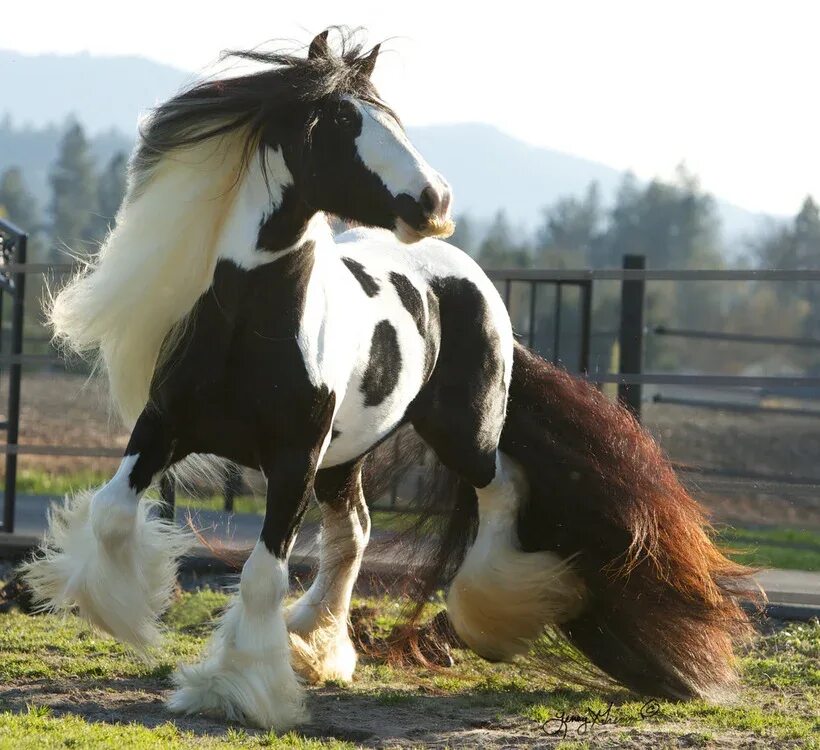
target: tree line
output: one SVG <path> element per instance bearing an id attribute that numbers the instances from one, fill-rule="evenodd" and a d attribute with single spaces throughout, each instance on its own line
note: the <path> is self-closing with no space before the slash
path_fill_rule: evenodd
<path id="1" fill-rule="evenodd" d="M 517 231 L 501 210 L 482 233 L 474 217 L 459 216 L 454 243 L 471 253 L 485 268 L 618 268 L 625 254 L 644 254 L 649 269 L 725 269 L 726 253 L 722 243 L 718 211 L 714 198 L 701 188 L 696 177 L 681 166 L 672 182 L 656 179 L 641 185 L 633 175 L 625 175 L 611 205 L 605 205 L 595 183 L 581 196 L 567 196 L 544 208 L 534 233 Z M 697 282 L 648 284 L 646 317 L 650 324 L 706 331 L 810 338 L 820 342 L 820 283 L 802 282 Z M 820 371 L 820 348 L 764 349 L 753 344 L 719 343 L 649 337 L 646 354 L 647 369 L 689 369 L 728 373 L 754 367 L 759 374 L 781 374 L 787 371 Z M 806 197 L 796 216 L 784 222 L 770 222 L 744 241 L 745 251 L 731 266 L 792 270 L 820 269 L 820 207 L 810 195 Z M 620 289 L 618 282 L 599 282 L 594 293 L 593 328 L 599 335 L 593 339 L 593 366 L 608 369 L 617 326 Z M 521 332 L 529 325 L 529 289 L 519 284 L 512 294 L 511 313 Z M 535 323 L 547 349 L 551 347 L 554 313 L 546 299 Z M 578 303 L 567 302 L 562 309 L 562 319 L 570 326 L 578 323 Z M 571 365 L 575 353 L 559 351 L 560 358 Z"/>
<path id="2" fill-rule="evenodd" d="M 50 197 L 46 207 L 40 207 L 29 189 L 22 169 L 18 166 L 10 166 L 0 174 L 0 218 L 6 218 L 29 232 L 32 238 L 31 249 L 32 260 L 44 262 L 64 262 L 68 259 L 61 253 L 67 250 L 73 254 L 93 252 L 104 239 L 112 224 L 125 192 L 127 155 L 119 151 L 105 164 L 98 166 L 92 156 L 89 141 L 81 125 L 71 121 L 61 137 L 56 158 L 50 167 L 48 176 Z"/>
<path id="3" fill-rule="evenodd" d="M 487 225 L 469 215 L 460 215 L 452 242 L 474 256 L 484 268 L 619 268 L 624 254 L 644 254 L 649 268 L 693 269 L 725 267 L 726 257 L 721 239 L 719 215 L 714 198 L 701 188 L 696 177 L 681 166 L 672 181 L 654 180 L 644 184 L 627 173 L 610 204 L 604 202 L 597 184 L 591 184 L 583 195 L 567 196 L 544 208 L 534 232 L 515 228 L 502 210 Z M 0 213 L 32 234 L 30 258 L 42 262 L 66 262 L 65 251 L 93 253 L 111 226 L 125 190 L 127 156 L 121 151 L 99 166 L 93 158 L 87 136 L 79 123 L 73 122 L 65 129 L 49 174 L 50 199 L 44 207 L 38 206 L 19 167 L 8 167 L 0 176 Z M 649 284 L 647 292 L 647 317 L 650 322 L 692 329 L 820 338 L 820 284 L 805 282 L 783 283 L 703 283 Z M 732 265 L 793 270 L 820 268 L 820 208 L 809 196 L 793 219 L 765 227 L 746 241 L 746 254 Z M 654 340 L 647 349 L 647 367 L 661 369 L 686 367 L 716 371 L 735 371 L 766 359 L 766 353 L 754 347 L 730 344 L 701 345 L 690 341 Z M 598 333 L 594 349 L 595 365 L 608 369 L 619 306 L 619 284 L 603 282 L 595 286 L 593 324 Z M 820 350 L 782 351 L 763 367 L 820 370 Z M 520 287 L 513 295 L 511 312 L 515 324 L 523 331 L 529 309 L 528 290 Z M 546 350 L 555 315 L 548 300 L 541 302 L 536 323 Z M 562 311 L 562 326 L 578 326 L 579 305 L 567 294 Z M 561 351 L 560 358 L 572 366 L 573 351 Z M 29 308 L 34 316 L 37 300 Z"/>

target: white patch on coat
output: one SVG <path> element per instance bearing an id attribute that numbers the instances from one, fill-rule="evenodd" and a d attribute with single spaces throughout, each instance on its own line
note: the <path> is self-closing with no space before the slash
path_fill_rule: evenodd
<path id="1" fill-rule="evenodd" d="M 239 591 L 231 600 L 207 646 L 204 659 L 199 664 L 180 666 L 174 676 L 176 689 L 168 700 L 168 707 L 174 712 L 188 714 L 203 713 L 222 717 L 265 729 L 285 730 L 307 720 L 303 689 L 290 664 L 289 640 L 283 615 L 282 603 L 288 589 L 287 562 L 272 555 L 260 540 L 243 567 Z"/>
<path id="2" fill-rule="evenodd" d="M 433 279 L 450 276 L 472 280 L 485 300 L 490 324 L 498 331 L 500 355 L 504 365 L 504 383 L 508 388 L 512 370 L 513 340 L 509 317 L 498 291 L 477 264 L 467 255 L 450 244 L 434 239 L 425 239 L 411 246 L 404 245 L 386 230 L 356 228 L 338 236 L 332 244 L 317 246 L 317 253 L 328 259 L 320 272 L 328 275 L 328 281 L 311 280 L 311 286 L 328 290 L 325 299 L 327 314 L 326 326 L 335 333 L 324 338 L 342 351 L 340 356 L 346 363 L 342 369 L 326 368 L 335 378 L 337 399 L 334 426 L 341 433 L 329 446 L 322 462 L 323 467 L 338 465 L 361 455 L 400 423 L 409 405 L 423 384 L 426 347 L 413 319 L 401 302 L 389 278 L 391 271 L 403 274 L 420 293 L 427 320 L 427 289 Z M 365 406 L 360 382 L 368 366 L 372 334 L 377 322 L 387 319 L 396 330 L 402 360 L 397 388 L 378 406 Z M 341 257 L 348 257 L 362 264 L 366 272 L 379 282 L 380 292 L 369 298 L 341 261 Z M 321 382 L 320 366 L 313 375 Z"/>
<path id="3" fill-rule="evenodd" d="M 572 563 L 551 552 L 522 552 L 516 531 L 519 506 L 526 502 L 527 484 L 523 472 L 512 459 L 499 452 L 496 477 L 487 487 L 476 490 L 479 502 L 479 531 L 450 587 L 447 598 L 448 617 L 460 638 L 475 652 L 489 660 L 509 660 L 528 651 L 532 643 L 547 626 L 561 623 L 577 615 L 583 606 L 585 589 L 582 580 L 573 570 Z"/>
<path id="4" fill-rule="evenodd" d="M 429 185 L 439 190 L 443 188 L 443 179 L 423 158 L 408 139 L 405 133 L 394 118 L 380 108 L 349 98 L 362 117 L 361 131 L 354 142 L 359 156 L 367 169 L 377 175 L 394 197 L 404 193 L 418 200 L 424 188 Z"/>
<path id="5" fill-rule="evenodd" d="M 257 242 L 261 224 L 281 206 L 284 190 L 293 184 L 293 178 L 286 164 L 281 148 L 266 147 L 264 151 L 265 165 L 263 170 L 261 159 L 253 159 L 235 197 L 233 210 L 225 221 L 222 240 L 218 258 L 231 260 L 241 268 L 249 270 L 277 259 L 297 247 L 302 238 L 289 247 L 275 252 L 258 249 Z"/>

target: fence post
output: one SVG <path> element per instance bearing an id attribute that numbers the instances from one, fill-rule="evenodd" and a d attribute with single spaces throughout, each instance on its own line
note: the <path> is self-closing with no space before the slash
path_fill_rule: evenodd
<path id="1" fill-rule="evenodd" d="M 236 496 L 240 494 L 242 487 L 242 475 L 237 465 L 232 463 L 227 466 L 224 487 L 224 512 L 234 512 L 234 501 Z"/>
<path id="2" fill-rule="evenodd" d="M 160 483 L 160 495 L 162 502 L 159 507 L 159 515 L 161 519 L 172 521 L 175 519 L 175 481 L 170 473 L 166 472 L 161 476 Z"/>
<path id="3" fill-rule="evenodd" d="M 18 271 L 13 274 L 12 324 L 10 353 L 17 356 L 22 355 L 23 343 L 25 286 L 25 272 Z M 22 363 L 18 360 L 9 367 L 9 383 L 7 429 L 7 445 L 17 445 L 19 434 L 19 421 Z M 3 532 L 13 533 L 14 529 L 16 494 L 17 452 L 7 454 L 4 494 Z M 23 233 L 16 236 L 14 260 L 18 264 L 25 264 L 27 256 L 27 235 Z"/>
<path id="4" fill-rule="evenodd" d="M 643 367 L 645 281 L 641 280 L 622 280 L 621 306 L 619 336 L 619 374 L 641 374 Z M 640 384 L 622 384 L 618 385 L 618 400 L 631 411 L 640 420 L 641 414 L 642 388 Z M 624 255 L 622 268 L 643 270 L 645 266 L 645 255 Z"/>
<path id="5" fill-rule="evenodd" d="M 592 281 L 590 280 L 580 286 L 582 297 L 581 322 L 581 343 L 579 363 L 579 372 L 586 375 L 590 373 L 591 347 L 591 329 L 592 307 Z"/>

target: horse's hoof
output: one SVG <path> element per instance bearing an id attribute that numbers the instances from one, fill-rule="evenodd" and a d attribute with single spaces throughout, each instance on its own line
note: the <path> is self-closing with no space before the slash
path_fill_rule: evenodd
<path id="1" fill-rule="evenodd" d="M 149 504 L 143 500 L 130 516 L 117 512 L 103 522 L 92 523 L 91 505 L 92 493 L 84 492 L 65 499 L 63 506 L 52 506 L 46 536 L 36 557 L 20 569 L 32 592 L 35 605 L 39 610 L 66 611 L 77 610 L 80 616 L 99 629 L 132 646 L 143 655 L 160 640 L 159 617 L 172 601 L 176 585 L 177 559 L 190 547 L 190 537 L 173 525 L 159 519 L 147 517 Z M 118 525 L 115 521 L 127 521 L 131 526 Z"/>

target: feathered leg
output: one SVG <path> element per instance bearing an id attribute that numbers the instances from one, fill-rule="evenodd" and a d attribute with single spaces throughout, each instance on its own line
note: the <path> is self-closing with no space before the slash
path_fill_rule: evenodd
<path id="1" fill-rule="evenodd" d="M 460 638 L 478 654 L 490 660 L 510 660 L 517 655 L 524 654 L 546 626 L 565 622 L 580 611 L 584 600 L 584 584 L 573 570 L 570 562 L 551 552 L 523 552 L 517 533 L 519 509 L 527 500 L 527 482 L 516 463 L 499 452 L 495 478 L 488 486 L 476 490 L 479 510 L 479 526 L 476 538 L 450 586 L 447 598 L 448 617 Z"/>
<path id="2" fill-rule="evenodd" d="M 84 619 L 144 654 L 160 637 L 159 617 L 170 603 L 175 585 L 178 559 L 190 547 L 192 539 L 171 522 L 164 521 L 151 512 L 152 502 L 140 499 L 143 492 L 170 460 L 170 439 L 157 415 L 144 412 L 135 428 L 118 471 L 108 483 L 94 493 L 87 491 L 66 497 L 62 506 L 52 506 L 49 516 L 49 526 L 38 554 L 23 566 L 22 571 L 39 607 L 44 610 L 67 611 L 75 608 Z"/>
<path id="3" fill-rule="evenodd" d="M 313 682 L 331 680 L 350 681 L 355 669 L 357 656 L 347 628 L 352 593 L 370 533 L 370 520 L 361 485 L 361 461 L 320 472 L 317 476 L 316 491 L 322 514 L 321 546 L 319 570 L 309 590 L 286 612 L 286 620 L 290 631 L 294 666 L 303 677 Z"/>

